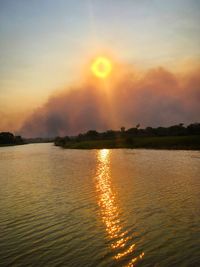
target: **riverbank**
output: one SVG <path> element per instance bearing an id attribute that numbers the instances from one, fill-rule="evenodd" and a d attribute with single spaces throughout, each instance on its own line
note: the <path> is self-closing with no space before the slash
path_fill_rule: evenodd
<path id="1" fill-rule="evenodd" d="M 22 145 L 34 143 L 49 143 L 54 141 L 54 138 L 48 138 L 50 137 L 44 138 L 40 137 L 34 138 L 23 138 L 20 136 L 16 136 L 12 133 L 8 132 L 0 132 L 0 147 L 14 146 L 18 145 Z"/>
<path id="2" fill-rule="evenodd" d="M 13 146 L 25 145 L 27 143 L 22 143 L 20 144 L 0 144 L 0 147 L 4 147 Z"/>
<path id="3" fill-rule="evenodd" d="M 104 140 L 91 140 L 83 141 L 71 140 L 67 140 L 63 142 L 55 142 L 55 146 L 60 146 L 67 149 L 101 149 L 105 148 L 109 149 L 120 148 L 130 148 L 134 149 L 134 148 L 157 149 L 191 150 L 200 150 L 200 135 L 195 135 L 193 136 L 169 136 L 159 137 L 155 136 L 151 137 L 139 137 L 127 138 L 123 138 Z"/>

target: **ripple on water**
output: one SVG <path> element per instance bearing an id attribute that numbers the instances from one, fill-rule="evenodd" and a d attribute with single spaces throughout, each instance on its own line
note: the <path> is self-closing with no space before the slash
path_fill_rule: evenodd
<path id="1" fill-rule="evenodd" d="M 50 267 L 61 266 L 103 267 L 114 266 L 160 266 L 164 267 L 173 266 L 199 266 L 200 256 L 198 244 L 200 243 L 200 200 L 199 196 L 200 186 L 199 174 L 200 170 L 199 159 L 195 152 L 185 151 L 172 151 L 134 150 L 132 154 L 129 150 L 104 150 L 82 151 L 61 150 L 49 144 L 41 144 L 7 149 L 1 148 L 0 161 L 0 266 L 46 266 Z"/>

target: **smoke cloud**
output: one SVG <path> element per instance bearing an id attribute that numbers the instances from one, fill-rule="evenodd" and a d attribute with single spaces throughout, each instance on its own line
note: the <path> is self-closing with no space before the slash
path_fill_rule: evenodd
<path id="1" fill-rule="evenodd" d="M 93 129 L 99 131 L 110 129 L 118 129 L 122 126 L 129 127 L 133 127 L 139 123 L 144 127 L 149 126 L 166 126 L 181 123 L 186 124 L 199 121 L 200 117 L 200 74 L 199 69 L 187 74 L 181 75 L 176 75 L 172 72 L 160 67 L 152 69 L 141 73 L 137 73 L 130 68 L 116 79 L 105 82 L 102 81 L 96 82 L 90 79 L 82 85 L 76 87 L 71 89 L 68 88 L 62 92 L 49 98 L 48 102 L 34 112 L 25 122 L 19 132 L 24 136 L 29 137 L 42 136 L 40 137 L 73 135 Z"/>

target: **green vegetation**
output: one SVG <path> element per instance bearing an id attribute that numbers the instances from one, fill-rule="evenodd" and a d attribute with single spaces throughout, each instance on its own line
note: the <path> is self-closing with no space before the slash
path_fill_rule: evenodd
<path id="1" fill-rule="evenodd" d="M 57 137 L 55 140 L 55 145 L 60 146 L 64 148 L 77 149 L 91 149 L 114 148 L 136 148 L 159 149 L 183 149 L 200 150 L 200 123 L 196 123 L 185 127 L 181 124 L 168 127 L 160 127 L 156 128 L 148 127 L 145 129 L 139 129 L 139 124 L 137 127 L 126 130 L 123 126 L 120 131 L 113 131 L 111 130 L 106 132 L 100 133 L 96 131 L 89 131 L 84 134 L 80 134 L 74 137 Z"/>

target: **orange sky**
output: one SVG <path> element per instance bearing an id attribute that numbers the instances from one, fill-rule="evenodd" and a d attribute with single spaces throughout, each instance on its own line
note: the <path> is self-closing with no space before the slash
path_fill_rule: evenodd
<path id="1" fill-rule="evenodd" d="M 142 94 L 144 80 L 148 77 L 147 73 L 161 66 L 172 74 L 180 85 L 172 91 L 168 88 L 163 89 L 162 77 L 155 76 L 156 89 L 154 89 L 155 98 L 160 96 L 160 92 L 169 91 L 176 100 L 178 88 L 183 88 L 184 93 L 180 101 L 184 101 L 184 94 L 195 98 L 193 91 L 198 89 L 189 86 L 191 81 L 186 85 L 185 79 L 199 74 L 199 64 L 200 60 L 199 45 L 200 38 L 198 33 L 200 29 L 199 3 L 195 0 L 157 1 L 150 2 L 145 0 L 139 1 L 117 1 L 115 5 L 110 1 L 93 1 L 89 0 L 83 1 L 49 1 L 42 3 L 38 1 L 9 1 L 0 3 L 0 32 L 1 36 L 0 53 L 1 64 L 0 69 L 0 131 L 18 131 L 30 115 L 41 106 L 42 110 L 46 109 L 48 99 L 52 100 L 52 94 L 59 96 L 59 92 L 63 91 L 67 101 L 72 87 L 85 93 L 88 83 L 95 89 L 99 87 L 98 83 L 94 84 L 94 79 L 90 77 L 91 61 L 97 56 L 108 56 L 114 64 L 115 70 L 107 83 L 110 89 L 106 90 L 106 94 L 113 94 L 113 100 L 102 96 L 97 100 L 101 110 L 105 100 L 109 103 L 109 107 L 112 119 L 117 121 L 115 111 L 118 110 L 117 99 L 123 98 L 118 94 L 124 90 L 133 97 L 133 92 L 139 92 L 137 86 L 142 88 L 140 94 Z M 137 120 L 137 115 L 141 123 L 156 124 L 156 119 L 147 120 L 141 116 L 142 110 L 128 107 L 129 112 L 133 117 L 133 110 L 141 114 L 134 114 L 133 123 Z M 187 111 L 189 115 L 182 111 L 183 116 L 176 118 L 187 122 L 196 120 L 196 116 L 191 105 L 191 110 Z M 118 124 L 129 124 L 129 113 L 125 110 L 121 120 Z M 169 123 L 166 119 L 157 121 L 159 123 Z M 120 83 L 130 89 L 119 88 Z M 139 106 L 132 98 L 132 105 Z M 76 106 L 84 104 L 78 100 Z M 76 113 L 78 109 L 69 111 L 71 113 Z M 177 121 L 169 118 L 169 122 Z M 70 104 L 66 101 L 66 106 Z M 182 106 L 186 104 L 182 102 Z"/>

